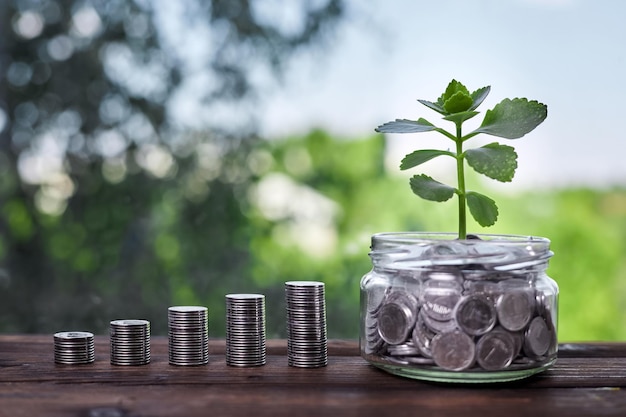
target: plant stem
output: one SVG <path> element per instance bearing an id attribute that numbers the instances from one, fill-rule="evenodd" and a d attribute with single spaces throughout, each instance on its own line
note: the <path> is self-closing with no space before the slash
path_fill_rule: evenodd
<path id="1" fill-rule="evenodd" d="M 457 173 L 458 193 L 459 223 L 458 238 L 463 241 L 467 236 L 466 225 L 466 194 L 464 170 L 463 140 L 462 135 L 461 123 L 457 123 L 456 128 L 456 145 Z"/>

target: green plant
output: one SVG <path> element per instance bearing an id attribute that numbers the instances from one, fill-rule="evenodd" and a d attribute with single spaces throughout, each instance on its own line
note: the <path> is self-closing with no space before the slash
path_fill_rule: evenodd
<path id="1" fill-rule="evenodd" d="M 440 202 L 449 200 L 455 193 L 458 197 L 459 239 L 467 239 L 467 230 L 466 211 L 468 207 L 475 220 L 483 227 L 491 226 L 497 221 L 498 207 L 492 199 L 480 193 L 466 189 L 465 178 L 465 160 L 476 172 L 501 182 L 511 182 L 517 167 L 517 155 L 513 147 L 495 142 L 477 148 L 464 150 L 463 145 L 469 139 L 481 133 L 508 139 L 520 138 L 534 129 L 547 118 L 547 106 L 536 101 L 530 101 L 524 98 L 504 99 L 492 109 L 487 111 L 481 125 L 476 129 L 464 135 L 462 131 L 463 123 L 480 113 L 476 110 L 490 92 L 489 86 L 478 89 L 472 93 L 460 82 L 453 79 L 436 102 L 417 100 L 423 105 L 443 115 L 443 119 L 454 123 L 456 129 L 454 134 L 436 126 L 423 118 L 416 120 L 398 119 L 379 126 L 375 131 L 383 133 L 413 133 L 435 131 L 440 133 L 455 143 L 455 150 L 421 149 L 406 155 L 400 166 L 401 170 L 413 168 L 439 156 L 448 156 L 456 159 L 457 179 L 457 187 L 453 187 L 437 181 L 425 174 L 415 175 L 410 179 L 410 185 L 413 192 L 423 199 Z"/>

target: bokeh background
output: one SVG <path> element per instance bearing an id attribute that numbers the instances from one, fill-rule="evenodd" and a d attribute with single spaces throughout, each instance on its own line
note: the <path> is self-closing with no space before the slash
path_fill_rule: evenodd
<path id="1" fill-rule="evenodd" d="M 368 253 L 371 234 L 383 231 L 456 231 L 456 204 L 424 202 L 411 193 L 406 175 L 397 169 L 402 156 L 414 148 L 443 146 L 434 135 L 377 135 L 373 127 L 396 118 L 438 118 L 415 99 L 436 100 L 452 77 L 462 81 L 471 91 L 490 84 L 493 91 L 482 107 L 489 108 L 506 97 L 524 96 L 548 104 L 549 119 L 530 135 L 510 143 L 519 153 L 519 169 L 513 183 L 502 186 L 470 174 L 469 186 L 493 197 L 501 207 L 498 224 L 485 230 L 470 222 L 470 231 L 546 236 L 555 252 L 548 271 L 561 287 L 559 332 L 561 341 L 626 339 L 626 169 L 622 128 L 626 37 L 626 3 L 616 0 L 409 1 L 307 0 L 5 0 L 0 3 L 0 332 L 50 333 L 63 330 L 89 330 L 104 335 L 112 318 L 145 318 L 151 320 L 153 334 L 166 334 L 168 305 L 197 304 L 209 306 L 211 336 L 224 335 L 224 294 L 236 292 L 259 292 L 267 295 L 267 336 L 285 337 L 284 282 L 291 279 L 325 281 L 329 337 L 358 337 L 359 278 L 371 268 Z M 422 168 L 429 174 L 445 182 L 450 168 L 432 160 Z"/>

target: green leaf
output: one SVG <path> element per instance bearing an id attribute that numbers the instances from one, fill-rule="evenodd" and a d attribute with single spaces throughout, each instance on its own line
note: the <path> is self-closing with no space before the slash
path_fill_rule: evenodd
<path id="1" fill-rule="evenodd" d="M 529 101 L 524 98 L 517 98 L 513 99 L 505 99 L 495 106 L 492 110 L 488 110 L 480 127 L 467 136 L 482 133 L 510 139 L 520 138 L 531 131 L 545 120 L 547 116 L 547 106 L 536 101 Z"/>
<path id="2" fill-rule="evenodd" d="M 479 148 L 470 149 L 465 152 L 466 159 L 469 165 L 476 171 L 500 182 L 509 182 L 513 179 L 517 166 L 517 155 L 513 147 L 494 142 Z"/>
<path id="3" fill-rule="evenodd" d="M 490 92 L 490 86 L 486 86 L 475 91 L 471 94 L 472 100 L 473 98 L 473 103 L 469 110 L 475 110 L 484 100 L 488 95 Z"/>
<path id="4" fill-rule="evenodd" d="M 445 108 L 445 102 L 457 93 L 462 93 L 468 96 L 470 96 L 469 90 L 461 83 L 453 79 L 448 85 L 444 93 L 439 97 L 437 102 L 441 107 Z"/>
<path id="5" fill-rule="evenodd" d="M 473 111 L 467 111 L 465 112 L 461 112 L 449 115 L 442 119 L 446 120 L 456 123 L 454 124 L 459 124 L 464 122 L 465 121 L 470 119 L 478 114 L 479 114 L 479 112 Z"/>
<path id="6" fill-rule="evenodd" d="M 381 133 L 409 133 L 426 132 L 435 130 L 437 128 L 434 125 L 422 118 L 415 121 L 404 119 L 397 119 L 394 121 L 388 122 L 384 124 L 377 127 L 374 131 Z"/>
<path id="7" fill-rule="evenodd" d="M 486 227 L 494 225 L 498 217 L 498 209 L 496 203 L 488 197 L 484 195 L 471 191 L 466 194 L 467 202 L 470 212 L 473 217 L 482 227 Z"/>
<path id="8" fill-rule="evenodd" d="M 473 103 L 473 100 L 469 93 L 465 91 L 458 91 L 449 98 L 444 102 L 444 108 L 448 114 L 453 114 L 461 112 L 465 112 L 470 109 Z"/>
<path id="9" fill-rule="evenodd" d="M 405 156 L 401 162 L 400 169 L 404 170 L 412 168 L 424 163 L 434 158 L 439 156 L 446 155 L 456 157 L 454 153 L 448 151 L 436 150 L 417 150 Z"/>
<path id="10" fill-rule="evenodd" d="M 410 185 L 413 192 L 420 197 L 427 200 L 441 202 L 449 200 L 454 194 L 456 190 L 454 188 L 439 182 L 426 175 L 422 174 L 413 176 L 410 180 Z"/>
<path id="11" fill-rule="evenodd" d="M 447 113 L 444 108 L 440 105 L 426 100 L 422 100 L 418 99 L 418 103 L 419 102 L 427 107 L 440 113 L 441 114 L 446 115 Z"/>

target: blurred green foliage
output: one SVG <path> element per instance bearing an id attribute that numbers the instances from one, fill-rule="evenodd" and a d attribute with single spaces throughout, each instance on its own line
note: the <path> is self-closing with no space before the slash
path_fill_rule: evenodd
<path id="1" fill-rule="evenodd" d="M 385 139 L 379 135 L 357 140 L 338 139 L 318 130 L 305 136 L 276 141 L 259 141 L 244 161 L 234 157 L 226 166 L 246 165 L 247 181 L 238 183 L 211 182 L 212 190 L 202 202 L 191 202 L 177 181 L 155 180 L 138 173 L 115 185 L 93 176 L 95 184 L 79 210 L 71 205 L 61 216 L 53 217 L 28 208 L 28 201 L 7 200 L 0 212 L 10 234 L 0 240 L 0 255 L 6 266 L 0 279 L 1 327 L 2 332 L 53 331 L 75 327 L 105 333 L 109 319 L 139 317 L 152 320 L 154 334 L 166 333 L 166 307 L 176 304 L 200 304 L 209 306 L 211 336 L 224 335 L 224 294 L 235 292 L 260 292 L 267 296 L 267 325 L 269 337 L 285 336 L 284 282 L 290 280 L 319 280 L 325 282 L 329 337 L 356 337 L 358 332 L 359 280 L 371 267 L 368 256 L 370 235 L 383 231 L 454 231 L 455 205 L 430 203 L 412 196 L 405 177 L 384 169 Z M 580 189 L 498 196 L 502 217 L 493 229 L 470 225 L 473 232 L 537 235 L 551 238 L 554 254 L 548 272 L 561 286 L 559 330 L 561 341 L 626 339 L 626 190 L 620 189 L 600 191 Z M 11 269 L 7 239 L 27 250 L 34 235 L 45 244 L 31 254 L 34 264 Z M 40 282 L 32 278 L 43 270 L 47 279 Z"/>
<path id="2" fill-rule="evenodd" d="M 267 336 L 285 336 L 284 282 L 288 280 L 320 280 L 325 281 L 329 337 L 357 337 L 360 278 L 371 268 L 368 253 L 371 234 L 384 231 L 455 231 L 456 204 L 434 204 L 415 197 L 398 168 L 385 168 L 386 139 L 381 135 L 347 140 L 320 131 L 276 141 L 257 138 L 253 97 L 263 95 L 251 76 L 260 68 L 278 76 L 291 56 L 303 48 L 321 43 L 344 16 L 344 1 L 302 3 L 303 26 L 299 33 L 283 33 L 251 12 L 252 1 L 192 1 L 182 24 L 203 20 L 208 31 L 230 27 L 230 36 L 212 36 L 214 52 L 200 70 L 216 80 L 213 87 L 199 93 L 208 108 L 234 105 L 239 125 L 210 111 L 206 127 L 190 133 L 172 113 L 173 100 L 194 73 L 187 71 L 177 49 L 165 42 L 152 4 L 140 1 L 83 2 L 78 0 L 0 1 L 0 170 L 0 332 L 50 333 L 61 330 L 89 330 L 105 335 L 110 319 L 143 317 L 151 321 L 153 334 L 166 334 L 168 305 L 197 304 L 209 306 L 211 336 L 225 335 L 225 293 L 260 292 L 267 296 Z M 500 206 L 499 223 L 487 230 L 470 223 L 468 231 L 538 235 L 550 238 L 555 253 L 548 272 L 561 285 L 560 340 L 617 340 L 626 338 L 626 189 L 607 190 L 553 190 L 514 196 L 492 194 Z M 137 85 L 147 68 L 158 68 L 159 82 Z M 92 31 L 79 32 L 73 23 L 89 15 Z M 114 65 L 121 57 L 133 63 L 130 69 Z"/>

